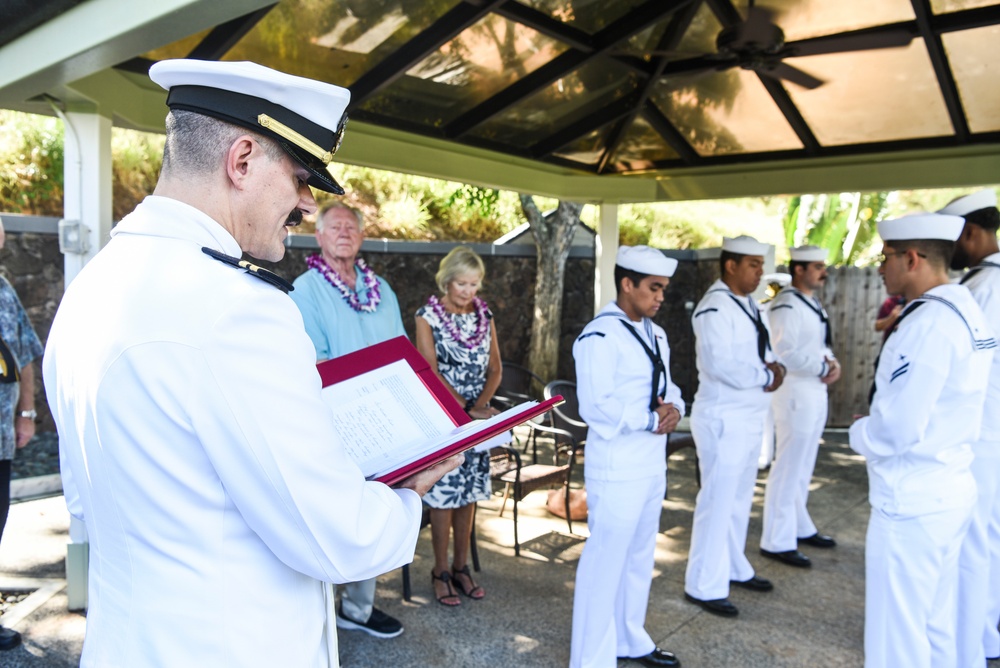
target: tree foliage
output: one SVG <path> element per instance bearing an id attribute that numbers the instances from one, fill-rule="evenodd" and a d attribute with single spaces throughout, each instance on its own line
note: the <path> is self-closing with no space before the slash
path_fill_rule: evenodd
<path id="1" fill-rule="evenodd" d="M 0 110 L 0 211 L 37 215 L 61 216 L 63 209 L 63 125 L 57 119 L 33 116 L 16 112 Z"/>
<path id="2" fill-rule="evenodd" d="M 789 248 L 806 244 L 828 249 L 828 264 L 857 264 L 871 260 L 869 250 L 877 236 L 877 222 L 889 216 L 893 196 L 890 192 L 866 192 L 794 196 L 790 198 L 782 222 L 785 246 Z"/>

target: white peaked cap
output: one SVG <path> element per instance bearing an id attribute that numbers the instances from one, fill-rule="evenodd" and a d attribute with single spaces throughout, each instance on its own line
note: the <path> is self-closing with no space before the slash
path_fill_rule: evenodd
<path id="1" fill-rule="evenodd" d="M 790 274 L 783 272 L 778 272 L 774 273 L 766 274 L 762 276 L 762 283 L 768 285 L 775 283 L 783 287 L 785 287 L 791 284 L 792 278 Z"/>
<path id="2" fill-rule="evenodd" d="M 751 236 L 745 235 L 741 235 L 734 238 L 728 237 L 723 237 L 722 250 L 733 253 L 745 255 L 762 256 L 766 255 L 770 248 L 770 244 L 761 243 Z"/>
<path id="3" fill-rule="evenodd" d="M 274 140 L 293 158 L 310 172 L 309 185 L 325 191 L 343 195 L 343 190 L 331 176 L 327 168 L 339 147 L 347 117 L 345 111 L 350 99 L 350 91 L 338 86 L 284 73 L 250 62 L 221 62 L 190 59 L 171 59 L 154 63 L 149 70 L 150 79 L 168 91 L 167 106 L 171 109 L 191 111 L 247 128 Z"/>
<path id="4" fill-rule="evenodd" d="M 997 204 L 996 192 L 992 189 L 985 189 L 956 199 L 937 212 L 940 214 L 960 216 L 964 216 L 978 210 L 989 208 L 996 208 Z"/>
<path id="5" fill-rule="evenodd" d="M 792 261 L 799 262 L 825 262 L 828 255 L 828 249 L 810 245 L 806 245 L 790 249 L 790 256 Z"/>
<path id="6" fill-rule="evenodd" d="M 940 240 L 953 241 L 957 240 L 961 233 L 965 224 L 965 219 L 959 216 L 930 213 L 920 213 L 894 219 L 879 221 L 878 226 L 878 232 L 883 241 L 910 240 Z"/>
<path id="7" fill-rule="evenodd" d="M 672 277 L 678 264 L 676 259 L 667 257 L 659 250 L 643 245 L 638 246 L 619 246 L 616 257 L 616 265 L 629 270 L 648 275 Z"/>

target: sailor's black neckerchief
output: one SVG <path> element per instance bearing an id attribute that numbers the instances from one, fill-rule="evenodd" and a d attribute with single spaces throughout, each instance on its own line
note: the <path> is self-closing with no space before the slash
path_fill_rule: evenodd
<path id="1" fill-rule="evenodd" d="M 728 289 L 717 288 L 709 291 L 709 293 L 716 292 L 721 292 L 726 294 L 734 301 L 741 311 L 749 318 L 756 328 L 758 341 L 757 340 L 758 354 L 761 360 L 766 366 L 766 351 L 771 349 L 769 334 L 767 329 L 763 323 L 759 310 L 751 299 L 747 298 L 753 312 L 748 312 L 744 307 L 742 301 Z"/>
<path id="2" fill-rule="evenodd" d="M 797 297 L 811 310 L 819 317 L 824 326 L 825 330 L 824 341 L 826 346 L 832 350 L 832 335 L 827 314 L 823 308 L 817 302 L 810 301 L 806 296 L 796 289 L 790 291 Z"/>
<path id="3" fill-rule="evenodd" d="M 621 323 L 634 337 L 639 343 L 652 365 L 652 382 L 650 404 L 650 410 L 655 411 L 660 405 L 659 399 L 665 398 L 666 388 L 666 382 L 662 393 L 660 390 L 661 380 L 666 378 L 667 372 L 661 356 L 661 352 L 657 338 L 653 332 L 651 320 L 643 317 L 642 322 L 647 335 L 653 343 L 653 347 L 649 346 L 630 321 L 620 314 L 612 312 L 605 312 L 596 317 L 616 317 Z"/>
<path id="4" fill-rule="evenodd" d="M 870 407 L 877 389 L 876 384 L 877 371 L 882 350 L 884 350 L 885 345 L 889 338 L 897 329 L 903 319 L 921 306 L 927 302 L 920 300 L 916 300 L 908 304 L 894 322 L 886 334 L 883 340 L 882 346 L 874 362 L 876 377 L 873 378 L 868 397 L 868 403 Z"/>
<path id="5" fill-rule="evenodd" d="M 889 338 L 898 328 L 904 318 L 924 304 L 931 302 L 937 302 L 953 310 L 962 320 L 968 329 L 974 350 L 983 350 L 997 348 L 996 338 L 977 339 L 973 329 L 959 309 L 950 301 L 935 295 L 925 294 L 907 305 L 889 330 L 885 339 L 886 343 Z M 869 395 L 869 406 L 871 405 L 876 389 L 875 381 L 873 381 Z M 875 361 L 875 367 L 877 373 L 881 350 Z M 885 341 L 882 347 L 884 349 Z"/>
<path id="6" fill-rule="evenodd" d="M 978 266 L 972 268 L 960 279 L 959 283 L 964 284 L 983 269 L 991 267 L 994 268 L 1000 268 L 1000 264 L 983 260 Z"/>

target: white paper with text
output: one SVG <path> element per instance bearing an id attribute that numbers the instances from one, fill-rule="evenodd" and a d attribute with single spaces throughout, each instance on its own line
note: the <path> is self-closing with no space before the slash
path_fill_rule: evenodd
<path id="1" fill-rule="evenodd" d="M 504 420 L 530 410 L 537 402 L 522 404 L 487 420 L 476 421 L 457 427 L 444 409 L 405 360 L 400 360 L 379 368 L 323 388 L 322 395 L 333 414 L 335 427 L 346 450 L 368 479 L 377 478 Z"/>

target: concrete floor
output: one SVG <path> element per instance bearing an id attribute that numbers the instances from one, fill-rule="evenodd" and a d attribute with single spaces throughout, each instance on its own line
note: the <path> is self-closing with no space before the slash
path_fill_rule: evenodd
<path id="1" fill-rule="evenodd" d="M 864 539 L 868 516 L 867 479 L 863 460 L 848 449 L 844 432 L 826 432 L 814 479 L 810 507 L 820 531 L 834 535 L 840 544 L 833 550 L 804 549 L 813 559 L 813 569 L 794 569 L 758 555 L 761 508 L 766 472 L 758 478 L 746 553 L 761 575 L 775 582 L 775 591 L 763 594 L 737 589 L 730 596 L 741 612 L 735 620 L 713 616 L 683 600 L 683 580 L 696 492 L 693 450 L 683 450 L 671 457 L 668 496 L 664 503 L 646 628 L 660 645 L 677 653 L 686 668 L 709 666 L 763 667 L 862 666 L 863 658 Z M 483 602 L 464 599 L 460 608 L 446 608 L 434 602 L 429 575 L 432 561 L 429 530 L 423 531 L 412 568 L 414 599 L 403 602 L 399 570 L 380 577 L 377 606 L 400 618 L 407 629 L 401 637 L 381 641 L 357 632 L 340 632 L 342 663 L 352 668 L 384 665 L 461 667 L 496 666 L 541 667 L 566 666 L 568 659 L 575 568 L 586 536 L 586 526 L 575 522 L 576 534 L 568 534 L 566 523 L 544 511 L 545 492 L 535 492 L 520 504 L 522 556 L 515 559 L 510 508 L 498 518 L 499 498 L 480 505 L 477 524 L 482 571 L 478 577 L 488 594 Z M 60 497 L 14 505 L 0 557 L 0 589 L 14 578 L 40 578 L 43 584 L 60 579 L 68 521 Z M 24 633 L 24 646 L 0 655 L 0 665 L 11 668 L 77 666 L 86 617 L 66 611 L 65 592 L 57 592 L 13 627 Z M 621 660 L 620 666 L 639 665 Z"/>

